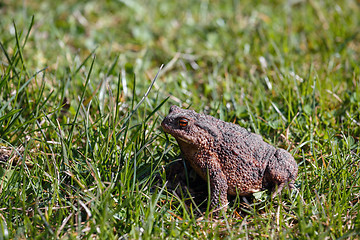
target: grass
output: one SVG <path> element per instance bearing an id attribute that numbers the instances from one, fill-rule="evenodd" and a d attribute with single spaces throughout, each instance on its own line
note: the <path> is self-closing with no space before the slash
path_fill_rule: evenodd
<path id="1" fill-rule="evenodd" d="M 360 157 L 359 135 L 360 131 L 360 67 L 359 2 L 354 0 L 339 1 L 315 0 L 291 1 L 126 1 L 6 1 L 0 2 L 0 154 L 0 239 L 55 238 L 147 239 L 152 238 L 259 238 L 342 239 L 358 238 L 360 233 Z M 218 219 L 210 220 L 199 212 L 196 205 L 166 185 L 165 168 L 179 157 L 179 149 L 174 139 L 164 134 L 158 126 L 172 104 L 188 107 L 240 125 L 262 135 L 270 144 L 290 150 L 299 164 L 298 193 L 285 192 L 272 201 L 266 193 L 257 195 L 247 203 L 237 197 L 231 201 L 229 210 Z M 162 64 L 166 64 L 150 88 Z M 198 209 L 206 209 L 206 200 Z"/>

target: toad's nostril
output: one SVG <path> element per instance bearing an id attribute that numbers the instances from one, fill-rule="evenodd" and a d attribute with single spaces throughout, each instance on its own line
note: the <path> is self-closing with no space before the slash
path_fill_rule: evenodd
<path id="1" fill-rule="evenodd" d="M 161 122 L 162 127 L 163 126 L 165 125 L 167 121 L 166 118 L 162 120 L 164 121 Z"/>

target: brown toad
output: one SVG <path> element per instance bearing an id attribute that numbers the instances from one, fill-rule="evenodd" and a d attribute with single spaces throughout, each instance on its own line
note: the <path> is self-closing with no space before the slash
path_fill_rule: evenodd
<path id="1" fill-rule="evenodd" d="M 264 189 L 270 189 L 274 191 L 273 197 L 280 192 L 287 183 L 291 189 L 297 176 L 298 167 L 294 159 L 291 154 L 283 149 L 278 149 L 263 141 L 261 136 L 250 132 L 240 126 L 220 120 L 208 115 L 196 113 L 195 111 L 182 109 L 176 106 L 172 106 L 168 115 L 163 120 L 161 125 L 165 132 L 171 134 L 177 141 L 184 157 L 201 177 L 205 180 L 210 179 L 211 197 L 211 207 L 213 208 L 222 206 L 226 208 L 228 202 L 227 198 L 227 194 L 234 195 L 246 196 Z"/>

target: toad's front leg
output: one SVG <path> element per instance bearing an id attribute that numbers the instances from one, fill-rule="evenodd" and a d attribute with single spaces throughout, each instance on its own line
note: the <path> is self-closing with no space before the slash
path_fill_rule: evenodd
<path id="1" fill-rule="evenodd" d="M 212 209 L 216 211 L 221 208 L 225 209 L 226 210 L 227 209 L 228 201 L 227 197 L 228 187 L 227 180 L 225 175 L 220 168 L 216 168 L 214 169 L 208 169 L 209 178 L 210 182 L 211 194 L 211 201 L 210 205 Z"/>
<path id="2" fill-rule="evenodd" d="M 226 176 L 222 170 L 220 163 L 218 161 L 218 156 L 215 154 L 209 154 L 206 152 L 198 152 L 197 157 L 191 159 L 193 161 L 189 161 L 194 170 L 206 181 L 210 184 L 210 188 L 211 192 L 210 197 L 210 208 L 216 211 L 221 208 L 226 209 L 228 204 L 227 195 L 228 189 L 228 185 Z"/>

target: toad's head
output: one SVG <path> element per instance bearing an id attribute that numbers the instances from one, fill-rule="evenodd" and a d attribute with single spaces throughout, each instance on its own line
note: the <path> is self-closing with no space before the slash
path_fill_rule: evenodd
<path id="1" fill-rule="evenodd" d="M 214 142 L 218 138 L 219 132 L 217 128 L 217 124 L 218 120 L 210 116 L 202 114 L 196 113 L 195 111 L 182 109 L 178 107 L 173 105 L 170 109 L 169 113 L 164 119 L 161 124 L 165 132 L 170 134 L 176 139 L 180 146 L 183 151 L 183 146 L 199 149 L 199 148 L 210 147 L 210 144 Z"/>

